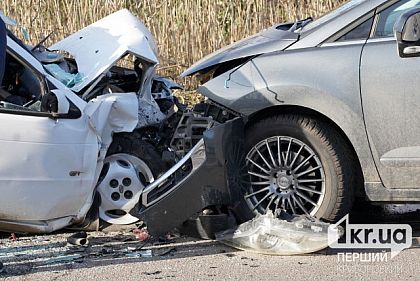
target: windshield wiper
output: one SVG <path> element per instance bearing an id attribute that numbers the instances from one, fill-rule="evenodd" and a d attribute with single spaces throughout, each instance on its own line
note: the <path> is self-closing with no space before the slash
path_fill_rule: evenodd
<path id="1" fill-rule="evenodd" d="M 311 17 L 309 17 L 303 20 L 301 20 L 295 21 L 295 22 L 291 28 L 290 27 L 289 31 L 293 32 L 297 30 L 302 28 L 308 24 L 313 21 L 313 18 Z"/>
<path id="2" fill-rule="evenodd" d="M 54 32 L 55 31 L 51 31 L 48 35 L 44 37 L 41 41 L 32 48 L 31 51 L 32 52 L 39 48 L 43 43 L 45 43 L 46 40 L 50 38 L 50 37 Z"/>

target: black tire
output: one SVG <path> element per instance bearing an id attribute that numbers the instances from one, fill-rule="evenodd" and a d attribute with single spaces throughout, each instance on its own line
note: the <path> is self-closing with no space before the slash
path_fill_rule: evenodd
<path id="1" fill-rule="evenodd" d="M 322 165 L 325 177 L 324 194 L 323 199 L 319 199 L 320 206 L 314 215 L 315 217 L 329 221 L 336 221 L 349 212 L 352 206 L 355 190 L 360 181 L 360 170 L 353 151 L 346 142 L 334 128 L 328 123 L 308 116 L 292 115 L 280 115 L 271 117 L 258 121 L 247 128 L 245 142 L 245 154 L 247 154 L 254 146 L 262 141 L 271 137 L 280 136 L 290 137 L 299 140 L 312 149 Z M 248 219 L 255 214 L 250 208 L 245 199 L 239 206 L 239 219 L 242 220 Z"/>
<path id="2" fill-rule="evenodd" d="M 123 153 L 130 154 L 144 161 L 148 165 L 152 172 L 154 177 L 157 178 L 163 173 L 167 170 L 166 164 L 163 162 L 161 157 L 154 146 L 147 142 L 140 139 L 137 133 L 119 133 L 113 135 L 113 141 L 108 149 L 107 156 L 119 153 Z"/>

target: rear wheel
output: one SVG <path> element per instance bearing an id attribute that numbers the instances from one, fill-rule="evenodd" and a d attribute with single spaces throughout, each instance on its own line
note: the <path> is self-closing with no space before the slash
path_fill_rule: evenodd
<path id="1" fill-rule="evenodd" d="M 282 115 L 264 119 L 250 126 L 246 133 L 245 149 L 247 154 L 246 161 L 251 183 L 244 195 L 244 201 L 241 212 L 250 214 L 263 213 L 270 211 L 277 211 L 281 209 L 291 214 L 312 216 L 332 221 L 337 220 L 350 211 L 353 200 L 354 190 L 358 182 L 356 175 L 358 175 L 357 166 L 351 149 L 337 131 L 327 123 L 310 117 L 294 115 Z"/>

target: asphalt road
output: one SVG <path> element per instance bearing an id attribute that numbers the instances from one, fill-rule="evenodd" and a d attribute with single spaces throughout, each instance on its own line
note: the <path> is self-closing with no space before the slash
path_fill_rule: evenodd
<path id="1" fill-rule="evenodd" d="M 419 212 L 416 207 L 410 209 L 392 206 L 385 209 L 376 207 L 358 210 L 360 215 L 355 217 L 357 222 L 364 223 L 397 222 L 402 223 L 406 222 L 412 225 L 414 231 L 413 246 L 391 259 L 386 255 L 388 260 L 376 261 L 365 259 L 355 259 L 351 252 L 346 253 L 353 258 L 346 260 L 335 250 L 329 248 L 318 253 L 298 256 L 270 256 L 251 253 L 234 249 L 213 241 L 200 240 L 184 237 L 179 237 L 166 241 L 139 242 L 130 231 L 103 233 L 90 233 L 90 245 L 86 248 L 71 248 L 65 242 L 70 233 L 35 236 L 20 236 L 17 241 L 10 241 L 6 235 L 0 241 L 0 259 L 4 264 L 4 271 L 0 275 L 0 279 L 11 280 L 156 280 L 164 279 L 171 280 L 318 280 L 367 280 L 389 280 L 420 279 L 420 241 Z"/>

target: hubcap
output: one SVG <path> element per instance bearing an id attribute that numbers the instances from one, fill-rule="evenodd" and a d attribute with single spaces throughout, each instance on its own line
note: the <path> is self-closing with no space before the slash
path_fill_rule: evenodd
<path id="1" fill-rule="evenodd" d="M 129 213 L 139 201 L 141 193 L 146 185 L 154 181 L 153 175 L 151 170 L 143 160 L 131 155 L 122 153 L 109 156 L 105 160 L 100 182 L 97 189 L 101 197 L 101 204 L 99 208 L 99 217 L 103 220 L 111 224 L 131 224 L 137 222 L 139 219 L 129 214 Z"/>
<path id="2" fill-rule="evenodd" d="M 298 214 L 304 214 L 312 216 L 318 211 L 325 195 L 325 174 L 320 159 L 310 147 L 299 140 L 288 136 L 274 136 L 261 141 L 252 148 L 247 155 L 246 160 L 248 170 L 251 180 L 250 188 L 245 196 L 248 205 L 255 212 L 263 214 L 270 210 L 275 211 L 282 209 L 289 213 Z"/>

